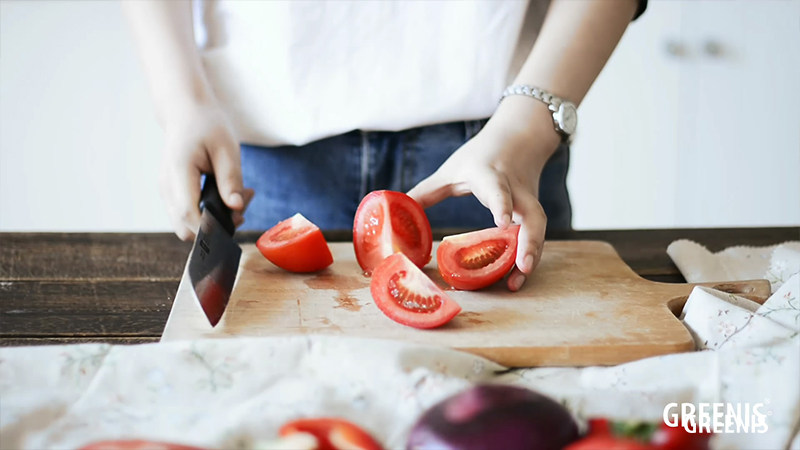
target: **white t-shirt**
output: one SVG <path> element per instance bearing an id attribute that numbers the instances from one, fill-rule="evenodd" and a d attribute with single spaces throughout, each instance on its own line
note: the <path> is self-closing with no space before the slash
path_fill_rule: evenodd
<path id="1" fill-rule="evenodd" d="M 356 129 L 392 131 L 445 122 L 485 118 L 491 115 L 505 86 L 516 75 L 541 26 L 549 1 L 528 0 L 306 1 L 265 1 L 206 0 L 195 7 L 196 33 L 207 75 L 219 100 L 227 110 L 241 141 L 259 145 L 299 145 Z"/>

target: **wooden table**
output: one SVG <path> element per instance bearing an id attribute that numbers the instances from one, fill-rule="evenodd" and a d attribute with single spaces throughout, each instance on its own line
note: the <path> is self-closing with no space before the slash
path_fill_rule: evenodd
<path id="1" fill-rule="evenodd" d="M 153 342 L 159 340 L 192 244 L 180 242 L 172 233 L 0 233 L 0 346 L 93 342 L 105 342 L 119 344 Z M 664 251 L 669 243 L 680 238 L 692 239 L 715 251 L 734 245 L 769 245 L 800 238 L 800 227 L 781 228 L 578 231 L 549 233 L 547 239 L 587 239 L 609 241 L 626 261 L 640 276 L 656 281 L 679 282 L 685 281 Z M 328 232 L 326 237 L 331 241 L 351 239 L 349 232 Z M 259 235 L 255 233 L 242 233 L 236 238 L 243 242 L 253 242 Z M 435 233 L 436 239 L 453 231 Z"/>

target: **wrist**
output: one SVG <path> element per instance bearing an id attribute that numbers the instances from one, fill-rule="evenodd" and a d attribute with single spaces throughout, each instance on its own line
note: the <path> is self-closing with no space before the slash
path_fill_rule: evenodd
<path id="1" fill-rule="evenodd" d="M 489 121 L 486 126 L 489 131 L 502 134 L 502 135 L 519 143 L 518 147 L 526 150 L 530 154 L 531 163 L 535 164 L 541 169 L 556 150 L 562 141 L 563 137 L 554 127 L 552 113 L 546 104 L 534 99 L 521 96 L 509 96 L 502 101 Z"/>
<path id="2" fill-rule="evenodd" d="M 218 109 L 219 105 L 216 98 L 207 82 L 201 77 L 192 77 L 192 79 L 184 83 L 174 83 L 173 89 L 166 89 L 170 93 L 161 96 L 161 104 L 159 117 L 162 123 L 165 128 L 178 123 L 184 122 L 190 117 L 196 115 L 198 111 L 210 109 Z"/>

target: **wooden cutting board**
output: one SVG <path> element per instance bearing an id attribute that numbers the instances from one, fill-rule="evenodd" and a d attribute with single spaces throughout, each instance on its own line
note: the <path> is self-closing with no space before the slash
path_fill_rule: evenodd
<path id="1" fill-rule="evenodd" d="M 462 307 L 462 312 L 446 325 L 435 330 L 419 330 L 403 326 L 387 318 L 374 304 L 369 291 L 369 279 L 363 276 L 350 243 L 332 243 L 334 264 L 323 272 L 304 275 L 285 272 L 264 259 L 253 245 L 245 245 L 235 287 L 225 314 L 216 328 L 211 328 L 194 298 L 188 276 L 184 274 L 162 337 L 163 341 L 209 337 L 326 334 L 381 338 L 447 346 L 476 354 L 510 367 L 611 365 L 651 356 L 693 350 L 694 344 L 689 332 L 676 317 L 694 285 L 651 282 L 640 277 L 624 263 L 610 244 L 596 241 L 554 241 L 546 243 L 541 263 L 521 291 L 510 294 L 502 283 L 478 292 L 447 291 Z M 703 283 L 762 302 L 769 296 L 769 284 L 765 279 L 735 283 Z M 444 287 L 433 260 L 424 270 L 434 281 Z"/>

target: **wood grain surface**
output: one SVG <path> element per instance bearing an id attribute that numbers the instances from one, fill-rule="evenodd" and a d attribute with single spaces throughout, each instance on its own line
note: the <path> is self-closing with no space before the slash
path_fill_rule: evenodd
<path id="1" fill-rule="evenodd" d="M 216 328 L 210 326 L 195 299 L 188 277 L 183 278 L 162 338 L 168 340 L 214 337 L 320 334 L 343 335 L 436 344 L 474 353 L 509 367 L 611 365 L 656 355 L 693 350 L 695 342 L 677 317 L 693 285 L 658 283 L 643 279 L 625 264 L 610 244 L 597 241 L 551 241 L 546 243 L 541 263 L 522 290 L 512 294 L 501 283 L 484 290 L 473 292 L 448 290 L 447 294 L 460 304 L 464 311 L 445 326 L 432 330 L 418 330 L 391 321 L 374 304 L 369 287 L 370 279 L 363 276 L 350 243 L 330 244 L 335 264 L 319 274 L 293 274 L 276 267 L 266 260 L 252 244 L 245 245 L 236 284 L 227 311 Z M 769 296 L 769 282 L 762 280 L 744 283 L 712 283 L 763 302 Z M 437 272 L 435 258 L 424 270 L 442 289 L 448 289 Z"/>
<path id="2" fill-rule="evenodd" d="M 92 342 L 127 343 L 152 342 L 160 338 L 192 244 L 181 242 L 171 233 L 24 233 L 0 233 L 0 346 Z M 733 245 L 769 245 L 800 238 L 800 227 L 776 228 L 613 230 L 548 232 L 548 240 L 602 240 L 610 242 L 633 270 L 648 279 L 666 282 L 683 282 L 683 278 L 665 253 L 666 246 L 674 240 L 682 238 L 693 239 L 714 251 Z M 325 231 L 328 241 L 350 241 L 350 231 Z M 254 242 L 260 232 L 236 233 L 240 242 Z M 466 230 L 434 230 L 436 238 Z M 48 320 L 55 315 L 69 316 L 66 320 Z M 51 285 L 39 287 L 35 284 Z"/>

